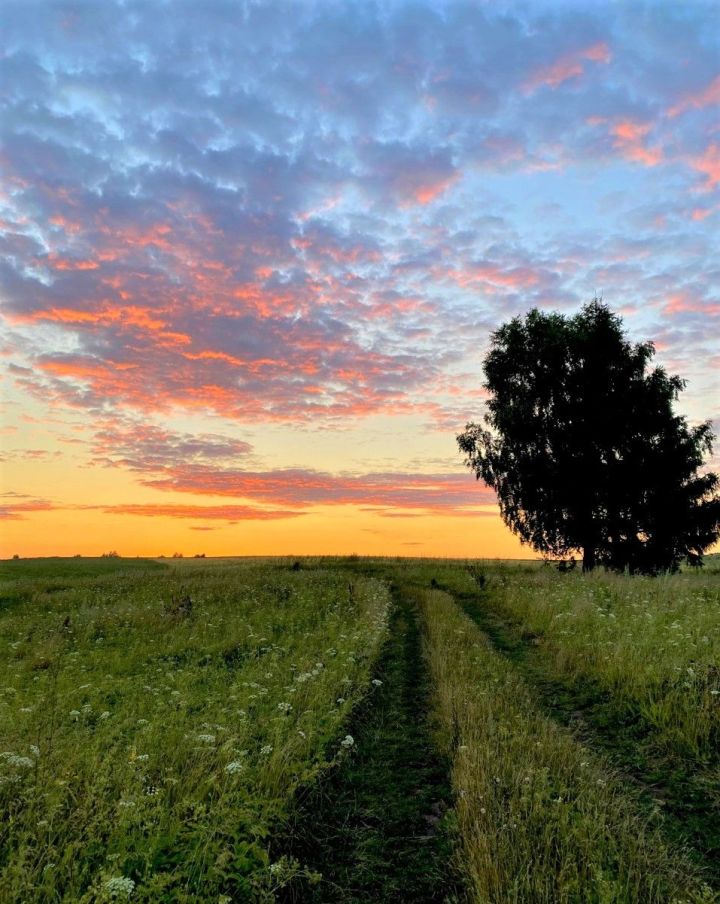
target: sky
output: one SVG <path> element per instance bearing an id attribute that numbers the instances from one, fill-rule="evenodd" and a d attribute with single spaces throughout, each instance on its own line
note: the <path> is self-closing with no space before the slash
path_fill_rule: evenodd
<path id="1" fill-rule="evenodd" d="M 504 557 L 533 556 L 502 523 L 494 495 L 464 467 L 454 436 L 484 413 L 482 362 L 494 328 L 534 307 L 571 314 L 598 294 L 621 315 L 631 339 L 656 343 L 656 362 L 688 379 L 677 409 L 693 424 L 711 418 L 720 429 L 720 6 L 713 2 L 284 2 L 43 2 L 4 0 L 1 7 L 2 186 L 0 190 L 1 402 L 0 555 L 187 555 L 360 554 Z"/>

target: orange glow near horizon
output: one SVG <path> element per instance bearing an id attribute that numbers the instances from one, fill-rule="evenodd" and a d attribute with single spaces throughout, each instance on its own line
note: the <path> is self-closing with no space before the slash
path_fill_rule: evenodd
<path id="1" fill-rule="evenodd" d="M 496 516 L 473 519 L 438 516 L 385 519 L 348 508 L 342 512 L 321 510 L 300 518 L 282 522 L 250 521 L 216 528 L 175 518 L 108 515 L 96 512 L 60 512 L 27 514 L 25 520 L 12 523 L 12 538 L 7 533 L 8 522 L 0 522 L 0 558 L 63 556 L 98 556 L 115 549 L 123 557 L 169 557 L 178 552 L 187 557 L 202 553 L 209 557 L 230 556 L 340 555 L 409 556 L 464 558 L 537 558 L 537 554 L 519 544 Z"/>

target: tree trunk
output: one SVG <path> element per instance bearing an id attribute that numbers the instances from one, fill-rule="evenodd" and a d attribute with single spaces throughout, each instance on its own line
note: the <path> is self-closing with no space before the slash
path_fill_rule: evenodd
<path id="1" fill-rule="evenodd" d="M 583 573 L 592 571 L 596 565 L 596 558 L 594 545 L 590 544 L 586 544 L 583 548 L 583 556 L 582 569 Z"/>

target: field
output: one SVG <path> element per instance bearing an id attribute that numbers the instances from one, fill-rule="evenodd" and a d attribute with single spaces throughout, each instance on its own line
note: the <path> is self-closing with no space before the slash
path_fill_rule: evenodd
<path id="1" fill-rule="evenodd" d="M 598 574 L 586 576 L 532 563 L 350 559 L 255 560 L 18 560 L 0 565 L 0 903 L 21 902 L 389 902 L 574 903 L 720 901 L 720 576 L 717 567 L 654 579 Z"/>

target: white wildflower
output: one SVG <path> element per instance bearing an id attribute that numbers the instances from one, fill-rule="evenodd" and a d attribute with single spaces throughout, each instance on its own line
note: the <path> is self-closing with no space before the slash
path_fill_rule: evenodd
<path id="1" fill-rule="evenodd" d="M 100 714 L 99 718 L 100 720 L 104 720 L 110 717 L 110 712 L 108 711 L 104 711 Z"/>
<path id="2" fill-rule="evenodd" d="M 231 774 L 235 774 L 239 773 L 245 769 L 244 764 L 236 760 L 229 763 L 225 766 L 225 772 Z"/>
<path id="3" fill-rule="evenodd" d="M 371 681 L 372 685 L 376 687 L 379 687 L 384 683 L 379 679 L 376 678 Z"/>
<path id="4" fill-rule="evenodd" d="M 40 757 L 40 750 L 38 746 L 36 745 L 30 745 L 30 750 L 32 754 L 36 757 Z"/>
<path id="5" fill-rule="evenodd" d="M 32 768 L 34 765 L 34 761 L 28 757 L 20 756 L 13 754 L 11 754 L 5 758 L 7 763 L 12 766 L 19 768 Z"/>
<path id="6" fill-rule="evenodd" d="M 114 898 L 123 896 L 129 899 L 132 894 L 135 887 L 135 882 L 131 879 L 127 877 L 113 877 L 106 883 L 105 887 L 109 894 Z"/>
<path id="7" fill-rule="evenodd" d="M 204 743 L 210 744 L 214 744 L 216 740 L 216 736 L 211 734 L 198 734 L 197 736 L 198 740 Z"/>
<path id="8" fill-rule="evenodd" d="M 287 714 L 291 712 L 293 708 L 289 702 L 282 702 L 277 704 L 277 709 Z"/>
<path id="9" fill-rule="evenodd" d="M 272 745 L 264 745 L 260 750 L 260 755 L 264 756 L 268 756 L 272 753 L 273 749 Z"/>
<path id="10" fill-rule="evenodd" d="M 354 747 L 355 743 L 354 738 L 348 734 L 341 742 L 341 746 L 346 749 L 350 749 L 350 748 Z"/>

